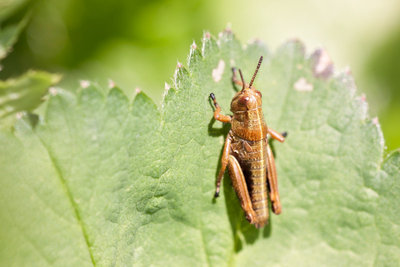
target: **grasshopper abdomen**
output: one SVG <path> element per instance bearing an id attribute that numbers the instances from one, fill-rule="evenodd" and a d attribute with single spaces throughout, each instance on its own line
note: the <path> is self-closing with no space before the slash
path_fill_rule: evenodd
<path id="1" fill-rule="evenodd" d="M 232 152 L 238 160 L 244 175 L 253 209 L 256 215 L 256 227 L 262 227 L 268 220 L 268 207 L 267 175 L 266 146 L 267 140 L 266 138 L 255 141 L 246 140 L 236 136 L 232 144 L 233 151 L 240 151 L 239 153 Z M 238 146 L 240 150 L 234 148 Z"/>

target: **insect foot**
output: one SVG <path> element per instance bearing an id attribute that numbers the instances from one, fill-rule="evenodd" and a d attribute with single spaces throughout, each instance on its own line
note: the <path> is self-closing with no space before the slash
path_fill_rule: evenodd
<path id="1" fill-rule="evenodd" d="M 217 188 L 214 195 L 215 198 L 218 198 L 219 196 L 220 191 L 219 188 Z"/>

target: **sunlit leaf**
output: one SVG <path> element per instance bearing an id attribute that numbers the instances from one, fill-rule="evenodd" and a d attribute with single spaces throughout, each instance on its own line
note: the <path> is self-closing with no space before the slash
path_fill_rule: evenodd
<path id="1" fill-rule="evenodd" d="M 200 49 L 193 44 L 186 68 L 178 64 L 173 84 L 166 92 L 160 109 L 143 93 L 138 93 L 132 104 L 117 87 L 104 96 L 96 86 L 83 87 L 77 95 L 58 88 L 48 100 L 46 113 L 34 128 L 24 116 L 16 123 L 14 133 L 4 132 L 0 134 L 0 266 L 83 266 L 87 265 L 110 266 L 225 266 L 229 265 L 246 266 L 398 266 L 400 262 L 400 197 L 399 152 L 395 152 L 383 162 L 383 137 L 377 120 L 368 118 L 366 100 L 357 94 L 351 76 L 346 72 L 332 74 L 332 65 L 321 50 L 311 57 L 307 56 L 301 43 L 294 41 L 288 42 L 272 54 L 259 42 L 250 44 L 244 49 L 229 31 L 221 34 L 218 40 L 205 33 Z M 248 224 L 244 217 L 227 175 L 224 180 L 222 197 L 213 201 L 215 180 L 225 135 L 229 128 L 213 120 L 209 93 L 214 92 L 225 114 L 229 112 L 229 103 L 235 91 L 231 81 L 231 67 L 241 67 L 247 81 L 251 76 L 261 54 L 265 59 L 255 85 L 262 93 L 264 113 L 269 126 L 279 131 L 288 131 L 289 135 L 285 144 L 275 144 L 280 189 L 283 211 L 279 216 L 272 215 L 269 226 L 259 230 Z M 219 66 L 220 70 L 221 78 L 212 73 Z"/>

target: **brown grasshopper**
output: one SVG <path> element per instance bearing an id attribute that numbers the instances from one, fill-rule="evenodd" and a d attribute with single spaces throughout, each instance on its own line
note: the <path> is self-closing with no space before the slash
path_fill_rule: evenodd
<path id="1" fill-rule="evenodd" d="M 244 81 L 242 73 L 240 69 L 239 70 L 241 81 L 237 80 L 236 75 L 236 69 L 233 67 L 233 75 L 232 79 L 234 83 L 242 86 L 242 90 L 237 93 L 232 100 L 231 105 L 232 116 L 229 116 L 221 114 L 221 109 L 216 100 L 215 95 L 211 92 L 210 97 L 213 101 L 215 107 L 214 116 L 215 119 L 224 123 L 231 123 L 231 129 L 226 138 L 221 161 L 221 168 L 217 177 L 215 197 L 219 196 L 221 182 L 227 166 L 232 183 L 246 216 L 246 219 L 257 228 L 263 227 L 268 221 L 268 201 L 267 190 L 268 190 L 273 213 L 277 214 L 281 214 L 281 207 L 278 189 L 277 176 L 274 158 L 272 151 L 268 143 L 267 134 L 280 142 L 284 142 L 287 133 L 280 134 L 267 126 L 263 118 L 261 93 L 252 86 L 262 61 L 263 57 L 261 56 L 251 82 L 247 85 Z"/>

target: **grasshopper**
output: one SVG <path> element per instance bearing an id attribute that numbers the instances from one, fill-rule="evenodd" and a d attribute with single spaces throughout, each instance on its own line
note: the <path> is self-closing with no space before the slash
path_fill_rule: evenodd
<path id="1" fill-rule="evenodd" d="M 231 128 L 227 136 L 223 150 L 221 162 L 221 168 L 217 177 L 215 197 L 219 196 L 221 182 L 227 167 L 235 191 L 240 201 L 241 206 L 245 213 L 246 219 L 257 228 L 260 228 L 267 224 L 269 215 L 268 208 L 268 192 L 271 203 L 272 211 L 276 214 L 281 214 L 281 207 L 278 189 L 277 176 L 274 158 L 272 151 L 268 143 L 268 139 L 267 135 L 281 142 L 285 142 L 286 132 L 281 134 L 267 126 L 264 120 L 262 109 L 262 94 L 252 86 L 263 59 L 262 55 L 253 76 L 249 84 L 245 83 L 241 70 L 239 69 L 241 81 L 236 78 L 236 69 L 232 68 L 233 72 L 232 81 L 243 88 L 233 98 L 231 102 L 231 111 L 234 115 L 230 116 L 221 114 L 221 109 L 213 93 L 209 94 L 215 106 L 214 116 L 215 120 L 231 124 Z"/>

